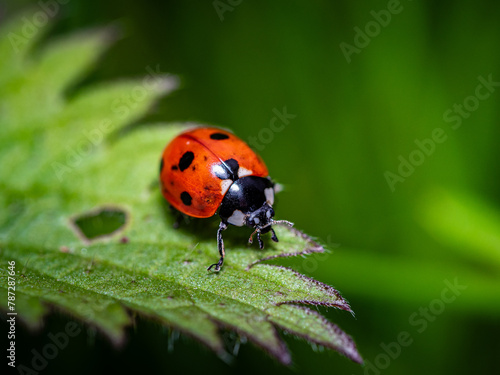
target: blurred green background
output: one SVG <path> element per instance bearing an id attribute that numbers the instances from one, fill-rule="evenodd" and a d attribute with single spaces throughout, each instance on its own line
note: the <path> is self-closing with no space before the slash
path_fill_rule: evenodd
<path id="1" fill-rule="evenodd" d="M 105 338 L 90 330 L 72 340 L 66 351 L 51 362 L 44 373 L 120 373 L 130 370 L 159 373 L 309 373 L 316 371 L 344 374 L 498 373 L 500 346 L 500 137 L 500 7 L 497 2 L 405 1 L 328 2 L 246 1 L 164 1 L 70 0 L 58 5 L 56 26 L 48 33 L 49 37 L 86 28 L 114 25 L 121 30 L 119 39 L 82 84 L 119 78 L 146 76 L 148 67 L 181 77 L 181 89 L 158 104 L 146 121 L 193 121 L 229 127 L 244 140 L 251 140 L 268 165 L 272 177 L 286 186 L 276 205 L 277 218 L 287 219 L 328 245 L 330 253 L 281 262 L 339 289 L 352 305 L 357 318 L 338 311 L 318 309 L 353 336 L 368 366 L 361 368 L 338 355 L 287 336 L 295 364 L 293 369 L 284 369 L 249 344 L 242 346 L 234 365 L 226 365 L 199 344 L 182 337 L 176 340 L 153 323 L 142 320 L 130 330 L 129 342 L 117 351 Z M 41 333 L 21 332 L 26 343 L 25 359 L 32 357 L 28 349 L 45 344 L 47 332 L 58 332 L 69 320 L 55 313 Z M 3 0 L 0 6 L 1 20 L 27 7 L 39 12 L 50 1 Z M 272 120 L 285 111 L 289 118 Z"/>

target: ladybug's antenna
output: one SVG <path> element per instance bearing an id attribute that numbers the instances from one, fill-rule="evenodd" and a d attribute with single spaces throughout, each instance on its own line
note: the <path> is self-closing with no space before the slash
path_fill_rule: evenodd
<path id="1" fill-rule="evenodd" d="M 269 224 L 267 225 L 285 225 L 289 227 L 293 227 L 294 225 L 295 224 L 291 222 L 286 220 L 271 220 Z"/>

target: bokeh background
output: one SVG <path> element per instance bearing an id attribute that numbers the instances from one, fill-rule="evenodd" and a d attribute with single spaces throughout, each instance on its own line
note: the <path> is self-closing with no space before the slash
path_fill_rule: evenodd
<path id="1" fill-rule="evenodd" d="M 228 127 L 245 140 L 254 139 L 255 148 L 267 162 L 273 178 L 286 186 L 277 203 L 277 217 L 288 219 L 329 246 L 328 254 L 280 262 L 338 288 L 350 302 L 357 317 L 330 309 L 318 309 L 353 336 L 368 366 L 361 367 L 332 352 L 313 347 L 293 337 L 285 337 L 295 360 L 292 370 L 280 366 L 250 344 L 242 345 L 235 362 L 229 366 L 193 340 L 181 337 L 176 339 L 153 323 L 143 320 L 130 329 L 128 343 L 121 349 L 114 348 L 103 336 L 90 330 L 74 339 L 43 373 L 125 373 L 130 370 L 157 373 L 254 373 L 421 374 L 499 373 L 500 337 L 500 90 L 500 5 L 493 1 L 347 1 L 198 1 L 62 0 L 49 37 L 90 27 L 115 26 L 121 35 L 81 86 L 98 81 L 147 75 L 147 66 L 180 76 L 182 88 L 156 105 L 146 121 L 194 121 Z M 48 332 L 59 332 L 70 319 L 54 313 L 40 332 L 22 331 L 18 343 L 25 342 L 27 359 L 30 348 L 44 346 Z M 46 1 L 1 0 L 1 20 L 27 7 L 38 12 Z M 391 345 L 403 336 L 404 345 Z M 288 112 L 284 122 L 275 116 Z"/>

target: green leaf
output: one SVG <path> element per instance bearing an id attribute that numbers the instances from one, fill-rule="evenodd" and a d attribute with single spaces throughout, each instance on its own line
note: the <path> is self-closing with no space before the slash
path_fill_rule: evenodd
<path id="1" fill-rule="evenodd" d="M 177 231 L 173 229 L 173 218 L 159 191 L 157 180 L 159 158 L 164 145 L 187 126 L 182 124 L 155 124 L 133 127 L 127 126 L 140 118 L 156 100 L 176 87 L 176 78 L 168 76 L 148 76 L 143 79 L 101 84 L 81 89 L 69 99 L 63 94 L 93 63 L 109 42 L 107 31 L 94 31 L 73 36 L 48 45 L 36 56 L 28 54 L 19 61 L 26 73 L 1 78 L 7 83 L 0 91 L 0 103 L 9 103 L 0 114 L 0 183 L 3 193 L 0 199 L 0 258 L 2 265 L 14 260 L 16 265 L 16 312 L 32 326 L 40 325 L 47 303 L 98 328 L 118 344 L 124 337 L 124 327 L 132 323 L 129 312 L 146 316 L 197 339 L 225 359 L 230 358 L 220 335 L 221 329 L 233 330 L 246 337 L 285 365 L 291 363 L 291 357 L 277 330 L 282 330 L 337 351 L 357 362 L 363 362 L 351 338 L 317 312 L 306 307 L 322 305 L 352 311 L 337 290 L 287 268 L 263 263 L 268 259 L 322 252 L 324 248 L 295 229 L 277 228 L 280 244 L 269 244 L 264 251 L 244 245 L 248 234 L 241 230 L 228 230 L 226 238 L 227 256 L 223 270 L 218 273 L 207 272 L 206 267 L 218 258 L 215 235 L 217 223 L 212 220 L 195 220 Z M 5 48 L 8 29 L 0 32 L 3 49 L 0 66 L 7 66 L 15 51 Z M 2 272 L 1 294 L 6 298 L 7 274 Z"/>

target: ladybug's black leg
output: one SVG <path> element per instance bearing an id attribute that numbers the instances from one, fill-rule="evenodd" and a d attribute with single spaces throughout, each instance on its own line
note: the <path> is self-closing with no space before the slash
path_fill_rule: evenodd
<path id="1" fill-rule="evenodd" d="M 274 242 L 279 242 L 279 241 L 273 228 L 271 228 L 272 235 L 271 238 Z"/>
<path id="2" fill-rule="evenodd" d="M 178 213 L 176 217 L 176 219 L 174 223 L 173 222 L 173 227 L 174 229 L 178 229 L 180 226 L 181 220 L 182 222 L 184 218 L 182 214 L 180 213 Z"/>
<path id="3" fill-rule="evenodd" d="M 220 269 L 223 264 L 224 259 L 225 255 L 225 249 L 222 235 L 222 231 L 223 231 L 227 228 L 227 224 L 226 224 L 221 221 L 217 234 L 217 241 L 220 258 L 218 262 L 208 267 L 207 270 L 209 271 L 215 266 L 214 272 L 215 271 L 216 272 L 220 271 Z"/>
<path id="4" fill-rule="evenodd" d="M 171 209 L 172 214 L 176 216 L 173 226 L 174 229 L 178 229 L 180 226 L 181 221 L 185 220 L 185 219 L 182 213 L 176 209 L 171 205 L 169 205 L 170 211 Z"/>
<path id="5" fill-rule="evenodd" d="M 254 231 L 250 236 L 248 242 L 250 244 L 254 243 L 253 242 L 253 236 L 255 233 L 259 244 L 259 248 L 262 249 L 263 249 L 264 245 L 260 235 L 261 235 L 261 228 L 259 227 L 254 230 Z"/>
<path id="6" fill-rule="evenodd" d="M 259 248 L 262 249 L 264 248 L 264 244 L 261 238 L 261 232 L 259 231 L 257 231 L 256 236 L 259 244 Z"/>

